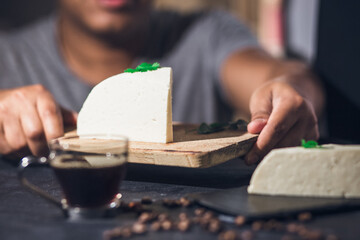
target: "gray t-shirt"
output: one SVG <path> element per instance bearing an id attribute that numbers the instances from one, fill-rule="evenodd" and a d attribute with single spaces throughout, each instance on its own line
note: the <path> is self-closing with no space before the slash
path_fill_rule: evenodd
<path id="1" fill-rule="evenodd" d="M 151 38 L 147 49 L 139 61 L 158 62 L 163 66 L 173 67 L 173 120 L 177 121 L 197 123 L 229 120 L 232 113 L 230 108 L 226 103 L 226 97 L 220 83 L 220 71 L 222 63 L 232 52 L 250 47 L 257 47 L 258 43 L 247 28 L 235 18 L 222 11 L 215 11 L 206 13 L 187 15 L 185 16 L 169 12 L 153 12 L 151 23 Z M 77 77 L 68 67 L 63 58 L 58 46 L 56 34 L 56 16 L 51 16 L 24 29 L 11 33 L 0 35 L 0 88 L 4 89 L 36 84 L 42 84 L 52 93 L 59 104 L 69 109 L 79 111 L 92 87 Z"/>

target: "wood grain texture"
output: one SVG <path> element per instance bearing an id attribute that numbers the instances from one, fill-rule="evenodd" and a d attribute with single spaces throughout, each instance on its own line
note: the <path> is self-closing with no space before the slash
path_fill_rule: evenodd
<path id="1" fill-rule="evenodd" d="M 209 134 L 199 134 L 195 131 L 198 125 L 188 124 L 174 124 L 173 128 L 174 134 L 174 142 L 170 143 L 129 142 L 129 162 L 136 163 L 159 165 L 173 166 L 195 168 L 204 168 L 213 166 L 244 155 L 248 152 L 256 140 L 258 136 L 239 130 L 230 130 Z M 76 135 L 76 131 L 70 131 L 65 136 Z M 78 141 L 89 141 L 89 139 L 78 139 Z M 101 145 L 101 140 L 97 140 Z"/>

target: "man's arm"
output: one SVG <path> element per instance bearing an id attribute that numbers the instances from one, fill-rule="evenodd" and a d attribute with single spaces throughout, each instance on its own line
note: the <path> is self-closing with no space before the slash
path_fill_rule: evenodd
<path id="1" fill-rule="evenodd" d="M 303 63 L 295 61 L 283 61 L 275 59 L 260 49 L 248 49 L 232 54 L 224 63 L 221 74 L 224 88 L 230 103 L 234 108 L 252 117 L 247 130 L 252 133 L 260 133 L 257 141 L 253 148 L 248 154 L 246 158 L 247 163 L 252 164 L 262 159 L 272 148 L 299 145 L 301 139 L 318 139 L 319 135 L 317 123 L 317 118 L 321 114 L 324 103 L 324 94 L 321 86 L 305 65 Z"/>

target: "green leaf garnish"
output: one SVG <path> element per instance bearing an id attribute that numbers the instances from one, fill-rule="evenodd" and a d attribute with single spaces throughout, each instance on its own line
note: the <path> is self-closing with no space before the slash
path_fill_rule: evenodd
<path id="1" fill-rule="evenodd" d="M 321 148 L 323 147 L 316 142 L 317 141 L 311 140 L 307 141 L 303 139 L 302 138 L 301 143 L 302 147 L 307 148 Z"/>
<path id="2" fill-rule="evenodd" d="M 159 67 L 160 69 L 160 64 L 157 62 L 156 62 L 152 64 L 150 64 L 145 62 L 141 64 L 134 69 L 129 68 L 124 71 L 124 72 L 129 73 L 139 72 L 143 72 L 157 70 Z"/>
<path id="3" fill-rule="evenodd" d="M 222 131 L 227 129 L 232 130 L 241 130 L 245 131 L 247 128 L 247 122 L 241 119 L 238 120 L 234 122 L 224 123 L 219 123 L 217 122 L 209 124 L 203 123 L 197 128 L 197 132 L 200 134 L 208 134 L 217 132 Z"/>

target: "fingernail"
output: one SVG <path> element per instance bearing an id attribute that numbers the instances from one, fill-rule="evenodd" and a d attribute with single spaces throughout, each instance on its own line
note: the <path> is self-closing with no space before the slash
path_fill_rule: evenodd
<path id="1" fill-rule="evenodd" d="M 252 122 L 265 123 L 269 120 L 268 119 L 262 118 L 258 118 L 251 121 Z"/>
<path id="2" fill-rule="evenodd" d="M 251 121 L 248 125 L 248 131 L 251 133 L 260 133 L 267 123 L 267 119 L 259 118 L 260 119 L 255 119 Z"/>

